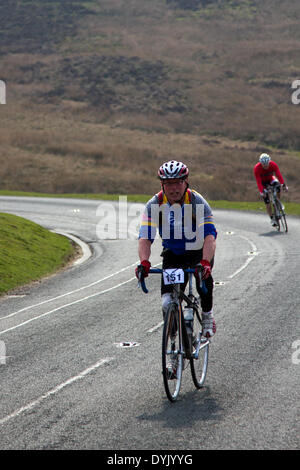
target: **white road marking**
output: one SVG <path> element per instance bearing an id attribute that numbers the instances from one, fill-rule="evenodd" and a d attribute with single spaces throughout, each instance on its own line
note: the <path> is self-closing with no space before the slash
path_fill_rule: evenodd
<path id="1" fill-rule="evenodd" d="M 92 298 L 103 294 L 113 290 L 126 284 L 134 280 L 136 280 L 136 276 L 131 278 L 125 281 L 114 286 L 104 290 L 90 295 L 72 302 L 67 304 L 62 305 L 56 308 L 37 316 L 18 324 L 5 330 L 0 331 L 0 335 L 18 328 L 34 321 L 51 314 L 56 312 L 62 309 L 76 304 L 87 300 Z"/>
<path id="2" fill-rule="evenodd" d="M 25 307 L 19 310 L 0 318 L 0 321 L 14 316 L 27 310 L 35 308 L 45 304 L 73 294 L 83 290 L 94 286 L 111 278 L 112 277 L 117 275 L 132 267 L 137 266 L 138 262 L 137 260 L 136 262 L 123 268 L 120 270 L 94 282 L 87 285 L 81 287 L 72 291 L 70 291 L 60 295 L 41 302 Z"/>
<path id="3" fill-rule="evenodd" d="M 254 258 L 254 256 L 252 255 L 258 254 L 256 245 L 248 238 L 242 235 L 239 235 L 237 236 L 245 240 L 251 245 L 251 249 L 252 253 L 251 255 L 241 267 L 235 271 L 232 275 L 228 276 L 229 279 L 231 279 L 237 275 L 246 268 L 249 264 Z"/>
<path id="4" fill-rule="evenodd" d="M 67 307 L 74 305 L 78 303 L 83 302 L 97 296 L 104 294 L 124 285 L 134 280 L 138 281 L 137 280 L 136 276 L 129 279 L 104 290 L 87 296 L 77 300 L 60 306 L 36 316 L 7 329 L 0 331 L 0 335 L 16 329 L 27 324 L 44 317 L 56 312 Z M 2 319 L 10 317 L 30 308 L 31 307 L 27 307 L 16 312 L 0 319 Z M 138 265 L 136 262 L 134 265 L 128 266 L 117 272 L 119 273 L 130 267 Z M 51 300 L 48 300 L 35 305 L 36 306 L 41 305 Z M 160 266 L 161 262 L 153 266 L 153 267 Z M 117 273 L 107 276 L 106 279 L 111 277 Z M 60 298 L 68 294 L 64 294 L 56 298 Z M 97 283 L 101 281 L 96 281 L 93 285 Z M 77 291 L 82 289 L 80 287 Z"/>
<path id="5" fill-rule="evenodd" d="M 257 250 L 257 248 L 255 244 L 248 238 L 242 235 L 237 235 L 241 238 L 245 239 L 251 246 L 253 252 L 256 252 Z"/>
<path id="6" fill-rule="evenodd" d="M 66 237 L 72 240 L 77 244 L 79 245 L 82 250 L 83 255 L 72 264 L 74 265 L 79 265 L 83 263 L 89 259 L 91 257 L 92 253 L 87 243 L 84 242 L 80 239 L 66 232 L 61 231 L 56 229 L 54 230 L 50 230 L 53 232 Z"/>
<path id="7" fill-rule="evenodd" d="M 10 414 L 0 419 L 0 425 L 4 424 L 12 419 L 17 417 L 23 413 L 36 407 L 43 401 L 53 395 L 54 395 L 66 387 L 77 381 L 82 379 L 89 374 L 103 365 L 113 360 L 113 358 L 105 358 L 100 360 L 91 366 L 81 372 L 77 375 L 72 377 L 66 381 L 58 385 L 54 388 L 50 390 L 36 399 L 25 405 L 16 410 Z"/>
<path id="8" fill-rule="evenodd" d="M 231 279 L 234 277 L 246 268 L 250 262 L 254 259 L 253 257 L 249 257 L 243 265 L 231 275 L 227 277 L 229 277 Z"/>
<path id="9" fill-rule="evenodd" d="M 164 322 L 162 320 L 161 322 L 152 328 L 146 331 L 149 333 L 153 333 L 154 332 L 163 326 Z"/>

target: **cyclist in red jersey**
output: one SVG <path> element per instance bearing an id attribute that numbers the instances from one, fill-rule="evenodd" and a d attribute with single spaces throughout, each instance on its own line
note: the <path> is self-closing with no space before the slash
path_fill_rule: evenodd
<path id="1" fill-rule="evenodd" d="M 266 205 L 266 210 L 271 219 L 271 223 L 274 227 L 276 225 L 276 221 L 272 218 L 272 210 L 269 199 L 267 189 L 266 190 L 267 185 L 271 185 L 276 187 L 278 193 L 278 197 L 280 197 L 281 187 L 285 190 L 288 190 L 278 166 L 274 161 L 272 161 L 269 155 L 264 153 L 259 156 L 259 161 L 254 167 L 254 174 L 260 194 L 264 201 Z"/>

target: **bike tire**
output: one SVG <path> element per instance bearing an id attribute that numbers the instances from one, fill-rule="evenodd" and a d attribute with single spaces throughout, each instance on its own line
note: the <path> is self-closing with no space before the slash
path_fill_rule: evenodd
<path id="1" fill-rule="evenodd" d="M 283 231 L 287 233 L 288 231 L 288 227 L 286 219 L 286 215 L 284 209 L 284 208 L 280 200 L 278 200 L 276 201 L 277 209 L 280 215 L 280 219 L 279 219 L 283 229 Z"/>
<path id="2" fill-rule="evenodd" d="M 177 304 L 170 304 L 165 315 L 162 340 L 162 367 L 163 381 L 166 394 L 168 398 L 171 402 L 175 402 L 178 398 L 181 386 L 183 367 L 183 358 L 181 320 L 179 314 L 179 308 Z M 170 364 L 171 362 L 172 372 L 170 372 Z"/>
<path id="3" fill-rule="evenodd" d="M 193 332 L 194 336 L 193 345 L 194 349 L 192 358 L 190 361 L 191 373 L 194 384 L 197 389 L 201 389 L 204 385 L 207 373 L 208 366 L 209 348 L 209 340 L 208 340 L 202 336 L 202 327 L 200 315 L 197 311 L 194 316 L 194 325 Z"/>
<path id="4" fill-rule="evenodd" d="M 273 201 L 272 206 L 272 213 L 274 218 L 276 222 L 276 226 L 273 228 L 276 228 L 277 231 L 280 231 L 280 218 L 278 216 L 278 210 L 276 202 L 277 201 Z"/>

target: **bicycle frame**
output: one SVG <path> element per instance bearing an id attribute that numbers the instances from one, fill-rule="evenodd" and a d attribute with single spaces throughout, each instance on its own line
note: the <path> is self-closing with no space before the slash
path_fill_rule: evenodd
<path id="1" fill-rule="evenodd" d="M 198 302 L 196 298 L 193 293 L 193 289 L 192 282 L 193 274 L 195 270 L 191 269 L 186 269 L 185 272 L 188 272 L 189 276 L 188 282 L 189 292 L 187 296 L 180 288 L 180 284 L 174 284 L 173 291 L 176 295 L 179 302 L 180 308 L 180 315 L 183 320 L 182 301 L 185 301 L 187 305 L 185 306 L 192 308 L 198 319 L 201 324 L 201 319 L 199 313 L 198 306 Z M 206 343 L 202 344 L 199 342 L 193 354 L 192 351 L 192 345 L 188 334 L 186 328 L 185 323 L 186 322 L 182 321 L 182 329 L 183 335 L 184 351 L 187 359 L 193 358 L 197 359 L 199 355 L 199 351 L 206 346 Z M 204 282 L 200 281 L 200 286 L 205 293 L 206 289 Z"/>
<path id="2" fill-rule="evenodd" d="M 184 360 L 189 359 L 193 381 L 196 388 L 199 389 L 203 387 L 207 371 L 209 339 L 202 336 L 202 319 L 199 310 L 199 306 L 197 298 L 193 295 L 193 274 L 196 269 L 184 269 L 183 271 L 188 274 L 188 294 L 185 294 L 179 283 L 174 279 L 175 273 L 170 273 L 173 278 L 171 283 L 173 290 L 173 299 L 168 306 L 168 308 L 164 315 L 163 343 L 162 348 L 163 374 L 164 385 L 168 399 L 172 402 L 176 400 L 179 394 L 184 366 Z M 182 301 L 186 301 L 186 306 L 192 308 L 194 312 L 194 326 L 193 331 L 188 332 L 185 323 L 182 306 Z M 144 278 L 139 278 L 139 285 L 145 293 L 148 293 Z M 161 274 L 165 271 L 161 269 L 152 269 L 148 272 Z M 208 292 L 204 281 L 199 285 L 203 291 Z M 174 338 L 172 346 L 173 328 L 175 326 L 175 337 L 176 339 L 176 331 L 178 335 L 177 342 Z M 170 366 L 166 367 L 167 361 L 171 361 L 171 373 Z M 172 391 L 174 385 L 176 385 L 174 390 Z M 204 350 L 201 354 L 200 350 Z M 179 268 L 174 268 L 175 271 Z"/>
<path id="3" fill-rule="evenodd" d="M 276 200 L 278 200 L 277 191 L 277 190 L 276 186 L 268 185 L 266 188 L 268 192 L 270 203 L 274 208 Z"/>
<path id="4" fill-rule="evenodd" d="M 272 212 L 275 219 L 277 225 L 276 226 L 277 230 L 280 231 L 280 221 L 281 223 L 284 231 L 287 232 L 288 228 L 286 220 L 286 215 L 284 211 L 284 208 L 279 198 L 278 199 L 278 194 L 276 186 L 268 185 L 266 189 L 267 189 L 269 197 L 271 208 L 272 206 Z"/>

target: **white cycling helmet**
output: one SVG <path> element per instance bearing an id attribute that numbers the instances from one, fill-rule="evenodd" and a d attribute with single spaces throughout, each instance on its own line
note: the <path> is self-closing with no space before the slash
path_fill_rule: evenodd
<path id="1" fill-rule="evenodd" d="M 259 162 L 264 165 L 270 164 L 269 163 L 271 159 L 269 155 L 265 153 L 264 153 L 262 154 L 261 154 L 259 158 Z"/>
<path id="2" fill-rule="evenodd" d="M 172 179 L 184 179 L 188 177 L 189 171 L 188 167 L 184 164 L 184 163 L 173 160 L 165 163 L 159 168 L 158 172 L 158 176 L 161 180 Z"/>

